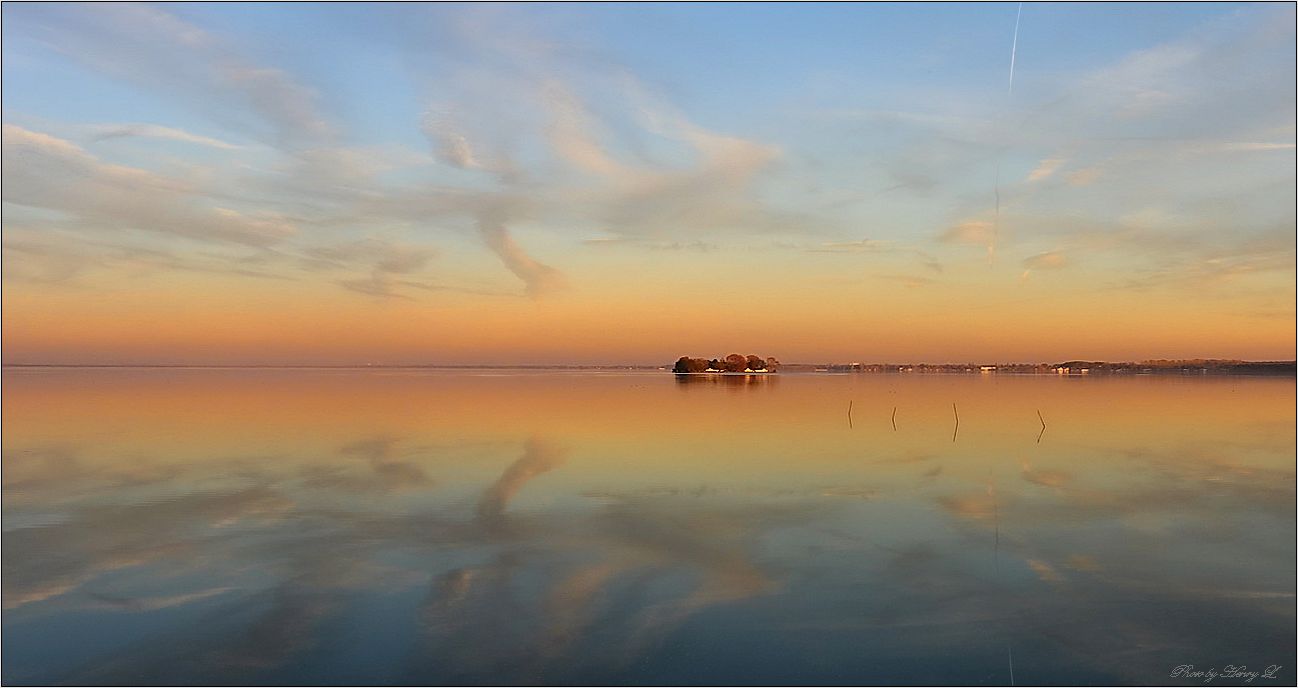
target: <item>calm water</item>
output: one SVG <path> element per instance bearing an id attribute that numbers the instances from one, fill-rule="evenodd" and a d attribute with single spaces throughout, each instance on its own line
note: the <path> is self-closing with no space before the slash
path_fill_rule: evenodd
<path id="1" fill-rule="evenodd" d="M 1055 378 L 999 376 L 803 375 L 681 383 L 669 374 L 364 371 L 6 370 L 3 377 L 3 679 L 5 683 L 504 683 L 509 684 L 978 683 L 1164 683 L 1202 685 L 1204 679 L 1170 676 L 1176 667 L 1282 669 L 1252 686 L 1295 683 L 1295 386 L 1292 378 Z"/>

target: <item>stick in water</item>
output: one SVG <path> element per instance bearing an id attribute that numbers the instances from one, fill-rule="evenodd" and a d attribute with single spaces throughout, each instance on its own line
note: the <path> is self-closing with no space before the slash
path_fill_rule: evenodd
<path id="1" fill-rule="evenodd" d="M 959 422 L 958 411 L 955 402 L 953 402 L 953 412 L 955 419 L 955 426 L 953 431 L 953 435 L 952 439 L 953 443 L 956 441 L 956 437 L 958 432 Z"/>
<path id="2" fill-rule="evenodd" d="M 1037 443 L 1040 443 L 1042 437 L 1046 429 L 1046 424 L 1043 418 L 1039 409 L 1037 409 L 1037 414 L 1041 423 L 1041 431 L 1038 436 Z"/>
<path id="3" fill-rule="evenodd" d="M 895 419 L 897 408 L 898 407 L 894 407 L 891 418 L 893 430 L 896 431 L 897 429 Z"/>
<path id="4" fill-rule="evenodd" d="M 847 413 L 849 422 L 849 426 L 850 430 L 853 426 L 852 419 L 852 409 L 853 401 L 850 399 Z"/>

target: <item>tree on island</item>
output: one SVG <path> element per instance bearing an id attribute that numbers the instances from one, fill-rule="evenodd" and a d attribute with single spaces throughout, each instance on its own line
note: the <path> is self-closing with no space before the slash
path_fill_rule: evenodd
<path id="1" fill-rule="evenodd" d="M 706 359 L 697 358 L 681 357 L 676 363 L 673 368 L 673 373 L 700 373 L 704 372 L 708 369 L 709 363 Z"/>
<path id="2" fill-rule="evenodd" d="M 754 355 L 731 354 L 722 359 L 710 359 L 694 358 L 683 356 L 673 366 L 673 373 L 700 373 L 709 371 L 742 373 L 748 370 L 757 371 L 775 372 L 779 364 L 775 358 L 764 358 Z"/>

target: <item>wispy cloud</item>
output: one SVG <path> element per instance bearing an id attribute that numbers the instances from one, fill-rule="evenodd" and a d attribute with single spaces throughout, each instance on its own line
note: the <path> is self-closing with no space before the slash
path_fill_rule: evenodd
<path id="1" fill-rule="evenodd" d="M 939 235 L 939 241 L 952 244 L 970 244 L 982 246 L 990 245 L 993 235 L 993 222 L 977 220 L 970 220 L 951 226 Z"/>
<path id="2" fill-rule="evenodd" d="M 267 246 L 278 243 L 295 234 L 297 229 L 289 219 L 266 213 L 254 215 L 212 205 L 187 183 L 135 168 L 103 162 L 83 149 L 68 141 L 6 123 L 3 127 L 3 144 L 7 150 L 2 164 L 5 181 L 3 197 L 6 202 L 68 214 L 80 224 L 121 231 L 138 229 L 208 241 L 229 242 L 253 246 Z M 78 180 L 76 184 L 65 183 L 70 179 Z"/>
<path id="3" fill-rule="evenodd" d="M 875 253 L 890 250 L 893 246 L 893 242 L 879 240 L 863 239 L 858 241 L 844 242 L 826 242 L 814 248 L 806 249 L 811 252 L 830 253 Z"/>
<path id="4" fill-rule="evenodd" d="M 504 224 L 488 216 L 480 219 L 478 223 L 478 230 L 485 243 L 501 260 L 507 268 L 525 283 L 528 295 L 534 297 L 544 296 L 566 287 L 567 281 L 559 271 L 532 258 L 515 242 Z"/>
<path id="5" fill-rule="evenodd" d="M 137 124 L 110 124 L 94 125 L 89 128 L 91 133 L 90 140 L 96 142 L 119 138 L 135 137 L 165 139 L 226 150 L 237 150 L 241 147 L 217 139 L 192 133 L 176 128 L 153 124 L 135 123 Z"/>
<path id="6" fill-rule="evenodd" d="M 241 130 L 274 145 L 297 146 L 330 134 L 330 128 L 317 110 L 315 93 L 280 69 L 257 64 L 241 56 L 221 39 L 161 8 L 142 4 L 121 4 L 109 6 L 45 7 L 33 24 L 39 34 L 65 54 L 89 68 L 126 81 L 179 102 L 234 129 Z"/>
<path id="7" fill-rule="evenodd" d="M 3 240 L 5 280 L 40 284 L 47 287 L 89 288 L 83 277 L 105 271 L 136 277 L 175 271 L 214 274 L 257 279 L 294 280 L 293 276 L 279 272 L 246 253 L 176 252 L 130 242 L 98 240 L 76 233 L 48 227 L 30 227 L 20 224 L 12 224 L 6 227 Z"/>
<path id="8" fill-rule="evenodd" d="M 1064 158 L 1055 157 L 1043 159 L 1028 175 L 1025 181 L 1030 183 L 1044 180 L 1049 178 L 1068 161 Z"/>
<path id="9" fill-rule="evenodd" d="M 468 139 L 457 124 L 451 113 L 443 109 L 431 109 L 424 115 L 421 127 L 424 133 L 432 141 L 434 158 L 453 167 L 464 170 L 479 170 L 487 168 L 486 164 L 481 160 Z"/>
<path id="10" fill-rule="evenodd" d="M 369 272 L 365 277 L 343 279 L 338 282 L 341 286 L 361 293 L 382 297 L 403 296 L 398 290 L 402 287 L 419 287 L 421 283 L 401 278 L 421 272 L 436 255 L 436 251 L 430 247 L 409 245 L 371 238 L 347 242 L 311 247 L 304 251 L 304 265 L 312 269 L 339 269 L 349 271 L 359 270 Z"/>
<path id="11" fill-rule="evenodd" d="M 1022 262 L 1024 269 L 1020 277 L 1021 282 L 1026 281 L 1033 271 L 1044 270 L 1056 270 L 1068 266 L 1069 262 L 1065 254 L 1059 251 L 1049 251 L 1027 257 Z"/>

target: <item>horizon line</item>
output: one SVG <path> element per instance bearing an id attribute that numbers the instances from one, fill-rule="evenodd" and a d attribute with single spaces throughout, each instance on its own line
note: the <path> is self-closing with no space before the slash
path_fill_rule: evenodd
<path id="1" fill-rule="evenodd" d="M 15 363 L 0 363 L 0 368 L 206 368 L 229 369 L 497 369 L 653 369 L 670 368 L 671 363 L 564 363 L 542 364 L 488 363 L 445 364 L 441 363 L 349 363 L 325 364 L 291 363 Z M 1298 364 L 1298 359 L 1165 358 L 1150 358 L 1135 360 L 1114 360 L 1071 358 L 1058 361 L 1009 361 L 911 362 L 895 361 L 873 362 L 788 362 L 778 364 L 784 366 L 996 366 L 1039 366 L 1078 362 L 1117 365 L 1127 365 L 1149 363 L 1222 363 L 1245 364 Z"/>

